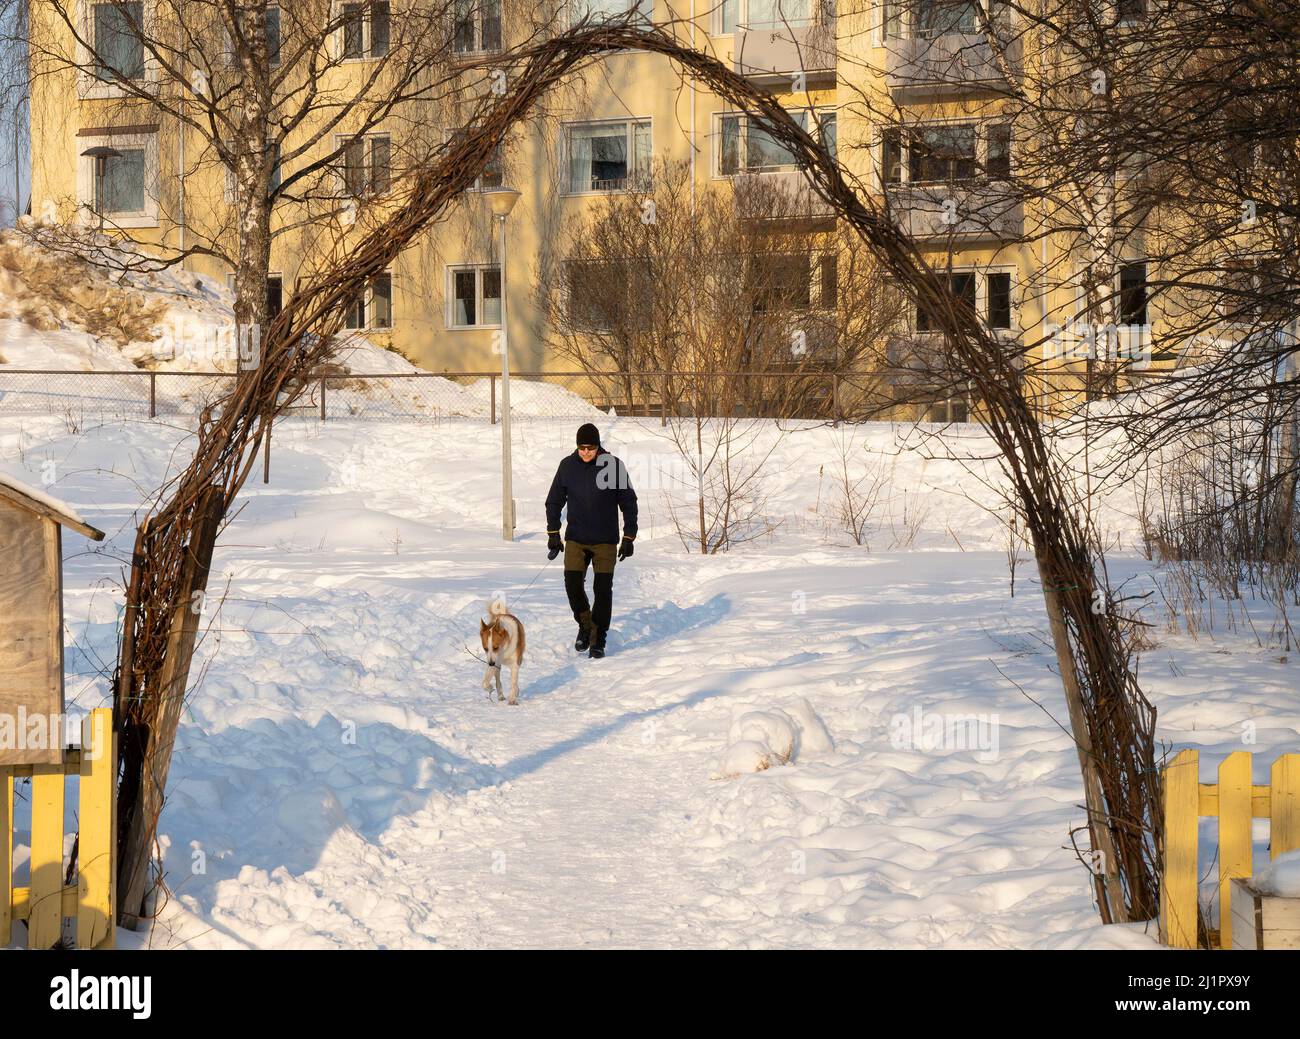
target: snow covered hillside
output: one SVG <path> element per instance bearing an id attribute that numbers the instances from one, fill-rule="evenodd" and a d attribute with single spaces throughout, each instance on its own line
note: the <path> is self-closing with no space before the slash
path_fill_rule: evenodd
<path id="1" fill-rule="evenodd" d="M 252 481 L 218 548 L 200 652 L 204 672 L 183 720 L 161 827 L 171 899 L 151 933 L 120 932 L 119 944 L 153 947 L 694 946 L 1154 946 L 1143 926 L 1100 928 L 1068 833 L 1083 821 L 1078 770 L 1027 549 L 1010 593 L 1005 525 L 979 505 L 996 496 L 956 463 L 898 450 L 899 429 L 879 424 L 855 434 L 853 464 L 883 467 L 882 503 L 856 546 L 838 524 L 835 484 L 840 432 L 798 430 L 781 440 L 764 479 L 773 533 L 719 556 L 688 555 L 673 528 L 658 473 L 674 471 L 673 450 L 652 420 L 602 419 L 605 443 L 629 462 L 643 513 L 635 557 L 617 567 L 608 658 L 576 656 L 559 561 L 546 563 L 543 499 L 559 458 L 572 449 L 575 421 L 535 418 L 516 423 L 514 451 L 520 532 L 513 544 L 500 539 L 499 429 L 479 420 L 364 423 L 293 418 L 276 427 L 270 485 Z M 192 446 L 182 427 L 139 420 L 71 430 L 61 418 L 6 414 L 0 401 L 0 470 L 55 493 L 110 536 L 101 546 L 65 539 L 68 699 L 77 712 L 106 703 L 125 568 L 138 508 Z M 1253 722 L 1257 766 L 1298 743 L 1295 664 L 1241 631 L 1191 639 L 1156 626 L 1140 672 L 1168 743 L 1201 747 L 1205 779 Z M 528 628 L 519 708 L 485 700 L 476 650 L 486 600 L 499 590 Z M 1104 517 L 1121 546 L 1109 556 L 1112 582 L 1150 582 L 1120 493 Z M 759 772 L 751 749 L 744 742 L 773 751 Z"/>

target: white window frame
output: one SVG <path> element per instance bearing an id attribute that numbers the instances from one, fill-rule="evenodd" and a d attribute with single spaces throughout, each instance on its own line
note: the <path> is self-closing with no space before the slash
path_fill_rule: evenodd
<path id="1" fill-rule="evenodd" d="M 131 96 L 119 83 L 102 81 L 96 77 L 90 69 L 94 62 L 92 49 L 79 41 L 76 46 L 77 80 L 78 97 L 86 99 L 104 99 Z M 100 5 L 91 0 L 78 0 L 77 15 L 81 40 L 89 40 L 94 46 L 94 8 Z M 135 82 L 144 89 L 156 92 L 159 82 L 159 69 L 157 60 L 147 45 L 143 44 L 144 79 Z M 141 0 L 144 36 L 146 40 L 152 38 L 156 24 L 156 12 L 153 0 Z"/>
<path id="2" fill-rule="evenodd" d="M 391 269 L 385 269 L 375 276 L 367 280 L 363 295 L 363 300 L 365 323 L 358 327 L 348 327 L 346 315 L 340 332 L 345 335 L 372 332 L 387 333 L 392 332 L 395 324 L 396 299 L 395 284 Z M 376 277 L 387 276 L 389 280 L 389 325 L 374 325 L 374 298 L 373 285 Z M 353 301 L 346 304 L 346 311 L 351 311 Z"/>
<path id="3" fill-rule="evenodd" d="M 382 55 L 372 55 L 372 37 L 371 0 L 333 0 L 331 8 L 331 20 L 338 22 L 338 27 L 332 35 L 333 58 L 340 63 L 347 64 L 386 60 L 391 53 L 391 40 L 393 20 L 393 4 L 389 1 L 389 50 Z M 362 55 L 354 57 L 345 57 L 345 27 L 342 21 L 345 7 L 358 5 L 364 8 L 362 20 Z"/>
<path id="4" fill-rule="evenodd" d="M 712 123 L 713 151 L 711 176 L 715 180 L 741 176 L 787 173 L 798 169 L 797 164 L 786 164 L 781 166 L 758 169 L 750 169 L 742 166 L 732 173 L 725 173 L 721 171 L 723 134 L 722 121 L 728 118 L 737 118 L 741 119 L 739 140 L 740 158 L 744 158 L 747 148 L 750 119 L 745 113 L 728 110 L 714 112 Z M 803 107 L 789 111 L 790 115 L 807 117 L 810 113 L 817 124 L 819 140 L 822 120 L 827 115 L 835 115 L 837 127 L 837 154 L 838 150 L 838 108 L 832 104 L 813 108 Z"/>
<path id="5" fill-rule="evenodd" d="M 485 54 L 498 53 L 504 49 L 504 41 L 505 29 L 503 9 L 504 5 L 503 0 L 497 0 L 497 12 L 501 42 L 497 47 L 489 48 L 483 46 L 483 4 L 490 0 L 475 0 L 472 14 L 474 46 L 467 50 L 458 50 L 455 46 L 455 31 L 456 19 L 454 2 L 451 7 L 452 30 L 450 34 L 453 56 L 468 57 Z"/>
<path id="6" fill-rule="evenodd" d="M 560 194 L 566 197 L 598 195 L 625 194 L 652 185 L 654 146 L 654 133 L 653 116 L 604 119 L 592 119 L 567 121 L 562 124 L 560 138 L 559 170 L 561 179 Z M 570 159 L 570 134 L 573 129 L 580 128 L 624 125 L 628 144 L 629 173 L 627 177 L 628 185 L 622 188 L 573 190 L 569 182 L 571 172 Z M 640 124 L 647 124 L 650 132 L 650 158 L 651 168 L 645 171 L 646 179 L 644 184 L 636 184 L 635 157 L 636 127 Z"/>
<path id="7" fill-rule="evenodd" d="M 500 270 L 500 263 L 456 263 L 447 265 L 445 280 L 445 302 L 444 325 L 449 330 L 466 331 L 500 329 L 500 322 L 491 323 L 459 324 L 454 323 L 455 301 L 454 274 L 473 270 L 475 277 L 475 317 L 483 315 L 483 272 L 487 270 Z"/>
<path id="8" fill-rule="evenodd" d="M 98 225 L 99 217 L 95 210 L 95 159 L 79 154 L 93 147 L 106 146 L 121 150 L 144 150 L 144 210 L 134 213 L 104 214 L 105 225 L 128 229 L 153 228 L 158 226 L 159 163 L 158 132 L 147 133 L 80 136 L 76 137 L 77 157 L 76 177 L 78 210 L 84 223 Z"/>
<path id="9" fill-rule="evenodd" d="M 353 199 L 360 201 L 386 197 L 392 190 L 393 175 L 392 158 L 393 150 L 392 135 L 386 131 L 371 131 L 358 134 L 334 134 L 334 147 L 338 154 L 334 171 L 336 197 L 344 200 Z M 354 195 L 349 192 L 346 181 L 345 166 L 346 156 L 344 150 L 347 144 L 358 138 L 364 139 L 367 145 L 364 151 L 366 190 L 360 195 Z M 382 192 L 375 192 L 373 188 L 374 174 L 373 151 L 368 142 L 379 138 L 386 139 L 389 143 L 388 189 Z"/>

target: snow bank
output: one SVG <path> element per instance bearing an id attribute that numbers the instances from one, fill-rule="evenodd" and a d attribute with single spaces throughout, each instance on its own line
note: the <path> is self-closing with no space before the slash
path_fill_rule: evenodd
<path id="1" fill-rule="evenodd" d="M 96 235 L 78 240 L 26 218 L 18 230 L 0 231 L 0 374 L 7 368 L 82 372 L 235 373 L 239 360 L 232 291 L 219 280 L 187 271 L 135 269 L 145 257 L 134 245 Z M 346 375 L 423 376 L 418 379 L 359 380 L 329 386 L 338 392 L 335 406 L 355 414 L 397 411 L 401 414 L 488 418 L 492 412 L 492 386 L 486 378 L 467 385 L 430 374 L 394 350 L 357 332 L 340 336 L 329 362 Z M 106 408 L 115 403 L 140 403 L 148 391 L 138 380 L 101 379 L 92 385 L 54 377 L 8 384 L 6 389 L 39 398 L 53 414 L 80 406 Z M 603 414 L 578 395 L 555 383 L 512 380 L 511 414 L 527 417 L 591 417 Z M 170 400 L 207 402 L 225 386 L 189 378 L 158 389 Z"/>
<path id="2" fill-rule="evenodd" d="M 742 774 L 766 770 L 775 764 L 788 764 L 796 760 L 802 752 L 819 753 L 833 751 L 833 742 L 826 727 L 806 698 L 801 697 L 785 708 L 745 709 L 733 719 L 728 735 L 728 745 L 723 754 L 719 770 L 712 778 L 734 778 Z"/>
<path id="3" fill-rule="evenodd" d="M 1300 898 L 1300 849 L 1281 854 L 1255 875 L 1251 882 L 1261 894 L 1283 897 Z"/>

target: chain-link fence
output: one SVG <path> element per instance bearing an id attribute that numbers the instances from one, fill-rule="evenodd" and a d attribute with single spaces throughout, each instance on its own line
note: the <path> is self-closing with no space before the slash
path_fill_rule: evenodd
<path id="1" fill-rule="evenodd" d="M 820 371 L 781 372 L 518 372 L 508 378 L 511 420 L 592 417 L 598 413 L 639 416 L 753 416 L 783 418 L 836 419 L 851 415 L 862 416 L 887 404 L 887 391 L 877 377 Z M 130 418 L 197 416 L 204 408 L 216 405 L 234 387 L 235 373 L 203 372 L 29 370 L 0 366 L 0 414 L 34 414 L 63 416 L 72 424 Z M 503 408 L 503 381 L 500 372 L 403 373 L 366 375 L 322 372 L 311 376 L 295 389 L 288 412 L 328 419 L 468 419 L 496 423 Z"/>

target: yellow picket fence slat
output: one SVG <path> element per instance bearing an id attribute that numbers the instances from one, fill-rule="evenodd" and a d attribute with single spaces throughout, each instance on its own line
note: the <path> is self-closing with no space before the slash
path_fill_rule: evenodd
<path id="1" fill-rule="evenodd" d="M 28 948 L 49 949 L 59 942 L 65 917 L 75 920 L 77 948 L 112 948 L 115 942 L 116 800 L 117 747 L 110 708 L 97 708 L 84 720 L 81 752 L 67 752 L 61 765 L 0 766 L 0 946 L 11 944 L 14 921 L 27 921 Z M 14 887 L 14 780 L 23 776 L 31 777 L 30 886 Z M 65 783 L 69 775 L 79 776 L 78 835 L 78 879 L 76 887 L 64 885 L 63 859 Z"/>
<path id="2" fill-rule="evenodd" d="M 1162 874 L 1160 932 L 1163 943 L 1180 949 L 1197 947 L 1199 819 L 1206 816 L 1218 820 L 1219 948 L 1232 948 L 1231 880 L 1250 878 L 1253 871 L 1252 818 L 1270 819 L 1270 857 L 1300 848 L 1300 754 L 1283 754 L 1272 763 L 1268 786 L 1252 784 L 1252 754 L 1241 750 L 1228 755 L 1219 766 L 1216 783 L 1199 783 L 1199 751 L 1187 749 L 1180 751 L 1163 769 L 1164 869 Z"/>

